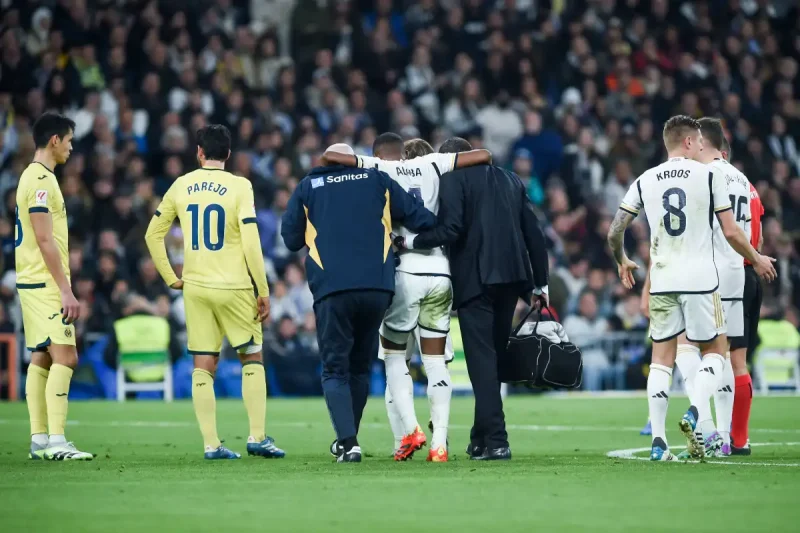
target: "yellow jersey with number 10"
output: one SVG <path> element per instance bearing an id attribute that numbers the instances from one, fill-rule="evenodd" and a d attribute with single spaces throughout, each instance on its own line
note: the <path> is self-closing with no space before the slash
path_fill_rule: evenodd
<path id="1" fill-rule="evenodd" d="M 165 195 L 156 213 L 155 227 L 150 228 L 157 233 L 163 233 L 177 216 L 180 222 L 184 241 L 184 263 L 181 277 L 184 282 L 204 287 L 224 289 L 249 289 L 253 287 L 245 258 L 240 223 L 255 223 L 255 211 L 252 184 L 245 178 L 236 176 L 221 169 L 201 168 L 177 178 Z M 162 275 L 168 265 L 163 265 L 154 257 Z"/>
<path id="2" fill-rule="evenodd" d="M 49 213 L 52 217 L 53 236 L 58 249 L 64 274 L 69 278 L 68 226 L 64 199 L 58 184 L 55 174 L 41 163 L 33 162 L 23 172 L 20 178 L 16 195 L 15 259 L 18 288 L 35 288 L 41 286 L 55 286 L 55 282 L 44 261 L 36 239 L 30 218 L 31 213 Z"/>

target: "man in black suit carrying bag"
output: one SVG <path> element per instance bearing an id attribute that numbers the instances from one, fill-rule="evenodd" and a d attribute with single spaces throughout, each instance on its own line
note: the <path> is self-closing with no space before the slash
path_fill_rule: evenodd
<path id="1" fill-rule="evenodd" d="M 444 174 L 440 186 L 440 203 L 437 226 L 418 234 L 411 243 L 399 237 L 394 240 L 397 247 L 424 249 L 447 245 L 452 279 L 454 308 L 458 311 L 468 370 L 475 398 L 475 410 L 470 445 L 467 451 L 471 458 L 482 460 L 511 459 L 511 454 L 505 424 L 497 367 L 499 358 L 505 357 L 516 304 L 519 297 L 530 303 L 532 293 L 535 305 L 547 305 L 548 261 L 544 236 L 520 178 L 511 172 L 491 165 L 480 165 Z M 462 138 L 450 138 L 441 146 L 440 153 L 452 153 L 472 150 L 471 145 Z"/>

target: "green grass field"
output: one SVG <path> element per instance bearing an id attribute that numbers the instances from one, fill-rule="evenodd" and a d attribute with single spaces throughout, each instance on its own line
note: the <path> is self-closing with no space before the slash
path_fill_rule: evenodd
<path id="1" fill-rule="evenodd" d="M 326 451 L 333 434 L 322 400 L 269 400 L 268 431 L 288 453 L 283 461 L 247 458 L 237 461 L 205 462 L 190 402 L 71 403 L 68 438 L 99 456 L 91 463 L 58 463 L 27 460 L 28 433 L 26 404 L 0 404 L 0 531 L 121 532 L 164 531 L 386 532 L 431 531 L 629 531 L 668 532 L 699 528 L 720 531 L 800 531 L 800 397 L 755 398 L 752 420 L 754 453 L 750 458 L 733 458 L 723 464 L 652 463 L 606 456 L 612 450 L 648 447 L 650 440 L 637 434 L 646 417 L 646 399 L 514 397 L 505 402 L 514 459 L 510 462 L 485 463 L 466 460 L 465 453 L 473 399 L 454 399 L 450 437 L 452 460 L 446 464 L 426 464 L 423 453 L 408 463 L 395 463 L 388 458 L 392 442 L 381 397 L 369 400 L 360 442 L 368 455 L 360 465 L 335 464 Z M 218 407 L 220 434 L 231 448 L 244 453 L 247 424 L 242 402 L 220 401 Z M 675 428 L 685 399 L 673 399 L 669 427 Z M 668 434 L 673 450 L 683 443 L 676 429 Z M 417 408 L 421 421 L 427 418 L 427 403 L 422 399 Z"/>

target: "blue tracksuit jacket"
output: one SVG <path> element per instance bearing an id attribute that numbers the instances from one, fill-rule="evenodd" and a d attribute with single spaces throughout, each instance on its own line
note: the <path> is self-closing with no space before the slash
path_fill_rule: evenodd
<path id="1" fill-rule="evenodd" d="M 376 169 L 362 169 L 339 166 L 315 167 L 298 185 L 291 198 L 282 220 L 281 234 L 287 247 L 294 252 L 308 245 L 309 252 L 305 262 L 309 286 L 316 302 L 334 293 L 351 290 L 373 289 L 395 292 L 395 262 L 390 235 L 392 220 L 396 220 L 412 231 L 418 232 L 433 227 L 437 218 L 424 207 L 423 203 L 409 194 L 386 174 Z"/>

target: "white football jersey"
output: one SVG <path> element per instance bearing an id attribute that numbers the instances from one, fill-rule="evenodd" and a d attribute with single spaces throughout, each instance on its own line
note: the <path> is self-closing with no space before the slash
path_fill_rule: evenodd
<path id="1" fill-rule="evenodd" d="M 714 214 L 732 208 L 724 180 L 706 165 L 683 157 L 676 157 L 646 171 L 634 182 L 625 196 L 619 208 L 636 216 L 643 208 L 647 217 L 651 232 L 651 260 L 650 264 L 651 294 L 696 294 L 713 292 L 720 286 L 714 258 L 713 228 Z"/>
<path id="2" fill-rule="evenodd" d="M 439 200 L 439 181 L 442 174 L 452 171 L 455 167 L 458 154 L 445 154 L 434 153 L 409 160 L 390 161 L 368 156 L 357 156 L 359 168 L 375 168 L 386 173 L 412 195 L 423 201 L 426 208 L 434 214 L 438 214 Z M 438 247 L 430 250 L 407 250 L 400 253 L 400 264 L 397 270 L 413 274 L 450 274 L 449 263 L 442 248 Z M 396 234 L 403 236 L 410 242 L 417 235 L 399 224 L 394 223 L 393 230 Z"/>
<path id="3" fill-rule="evenodd" d="M 715 259 L 719 274 L 720 287 L 719 288 L 722 299 L 741 299 L 743 296 L 745 276 L 742 257 L 728 243 L 722 231 L 721 226 L 715 216 L 714 223 L 714 243 Z M 708 165 L 725 182 L 734 217 L 737 223 L 750 239 L 750 183 L 746 176 L 735 167 L 723 159 L 716 159 Z"/>

